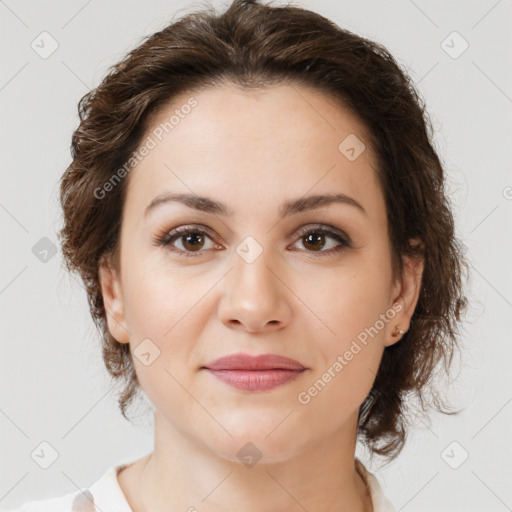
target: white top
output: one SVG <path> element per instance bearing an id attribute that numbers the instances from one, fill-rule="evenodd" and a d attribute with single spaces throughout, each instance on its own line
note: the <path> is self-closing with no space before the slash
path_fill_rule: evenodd
<path id="1" fill-rule="evenodd" d="M 117 474 L 120 470 L 132 463 L 127 463 L 111 467 L 90 487 L 81 491 L 75 491 L 59 497 L 26 502 L 16 509 L 3 512 L 126 512 L 132 512 L 118 481 Z M 355 467 L 365 481 L 370 491 L 373 507 L 373 512 L 397 512 L 394 507 L 384 495 L 381 487 L 375 476 L 367 470 L 359 459 L 355 457 Z"/>

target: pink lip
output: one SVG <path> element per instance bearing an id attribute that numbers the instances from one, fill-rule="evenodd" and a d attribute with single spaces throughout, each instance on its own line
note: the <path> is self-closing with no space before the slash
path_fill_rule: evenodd
<path id="1" fill-rule="evenodd" d="M 238 389 L 249 391 L 262 391 L 269 390 L 293 380 L 306 370 L 307 368 L 297 361 L 286 357 L 273 354 L 267 354 L 254 357 L 247 354 L 239 353 L 223 357 L 210 363 L 203 368 L 207 370 L 220 380 Z"/>
<path id="2" fill-rule="evenodd" d="M 276 369 L 293 370 L 302 370 L 306 369 L 302 364 L 295 360 L 274 354 L 265 354 L 257 356 L 253 356 L 243 353 L 237 353 L 222 357 L 205 365 L 205 368 L 212 370 L 272 370 Z"/>

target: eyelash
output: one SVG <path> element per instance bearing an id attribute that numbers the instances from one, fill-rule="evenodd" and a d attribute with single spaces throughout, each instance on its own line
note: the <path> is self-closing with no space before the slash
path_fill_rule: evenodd
<path id="1" fill-rule="evenodd" d="M 160 246 L 169 246 L 169 250 L 180 255 L 188 257 L 195 257 L 200 255 L 205 252 L 204 250 L 194 251 L 186 251 L 173 247 L 172 243 L 179 238 L 189 234 L 197 234 L 206 235 L 210 238 L 214 238 L 212 234 L 208 229 L 191 226 L 183 226 L 155 237 L 154 242 Z M 317 225 L 299 230 L 298 240 L 308 234 L 314 233 L 327 235 L 341 244 L 326 251 L 318 251 L 320 257 L 330 256 L 338 253 L 352 246 L 347 239 L 323 225 Z M 315 253 L 315 251 L 305 251 L 308 252 Z"/>

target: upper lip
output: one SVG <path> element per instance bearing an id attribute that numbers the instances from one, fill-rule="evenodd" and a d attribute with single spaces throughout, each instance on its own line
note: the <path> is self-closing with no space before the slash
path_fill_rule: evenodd
<path id="1" fill-rule="evenodd" d="M 274 354 L 265 354 L 256 356 L 252 356 L 248 354 L 241 353 L 237 353 L 222 357 L 205 365 L 204 368 L 212 370 L 270 370 L 274 369 L 299 370 L 307 369 L 302 364 L 295 360 L 290 358 Z"/>

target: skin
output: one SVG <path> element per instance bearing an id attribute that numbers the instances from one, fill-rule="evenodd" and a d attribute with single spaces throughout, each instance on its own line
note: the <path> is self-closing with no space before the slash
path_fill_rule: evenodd
<path id="1" fill-rule="evenodd" d="M 404 280 L 393 281 L 385 202 L 374 171 L 376 163 L 368 143 L 362 154 L 351 162 L 337 147 L 349 133 L 364 141 L 366 129 L 357 119 L 322 93 L 294 83 L 247 92 L 229 83 L 177 97 L 154 118 L 152 128 L 166 120 L 192 95 L 199 103 L 131 172 L 123 211 L 120 269 L 102 263 L 100 277 L 110 333 L 121 343 L 129 343 L 141 387 L 155 407 L 155 441 L 152 456 L 141 458 L 118 474 L 119 483 L 133 511 L 196 510 L 293 511 L 372 511 L 364 482 L 354 468 L 358 409 L 371 389 L 384 349 L 399 339 L 390 335 L 397 324 L 406 332 L 419 295 L 423 261 L 406 259 Z M 237 391 L 200 368 L 218 357 L 239 352 L 280 354 L 297 360 L 309 368 L 294 380 L 267 392 Z M 308 390 L 364 330 L 394 306 L 400 309 L 307 405 L 298 402 L 298 394 Z M 144 208 L 163 191 L 208 196 L 224 203 L 234 212 L 231 217 L 196 211 L 177 203 L 162 204 L 145 217 Z M 346 194 L 361 203 L 367 214 L 347 204 L 333 204 L 280 219 L 278 210 L 282 202 L 304 196 L 335 192 Z M 182 235 L 172 242 L 175 249 L 196 254 L 188 258 L 154 242 L 155 236 L 192 223 L 209 228 L 213 234 L 187 244 Z M 329 256 L 324 253 L 340 243 L 327 234 L 317 250 L 298 229 L 323 223 L 350 236 L 351 246 Z M 262 249 L 261 255 L 249 264 L 235 251 L 247 235 L 253 237 Z M 161 353 L 149 366 L 142 364 L 133 351 L 148 337 Z M 242 463 L 236 453 L 249 441 L 261 451 L 261 457 L 252 468 Z"/>

